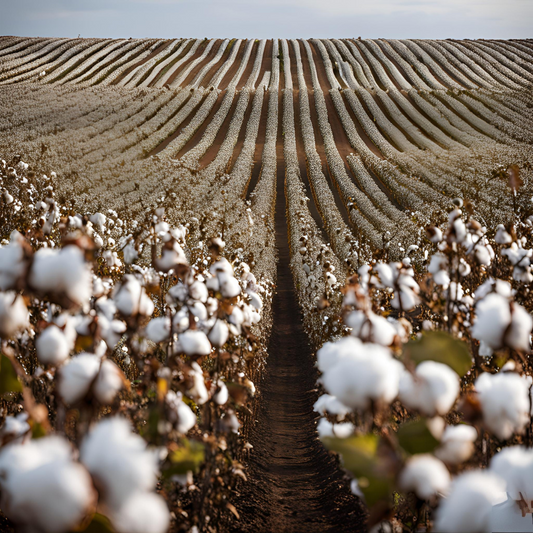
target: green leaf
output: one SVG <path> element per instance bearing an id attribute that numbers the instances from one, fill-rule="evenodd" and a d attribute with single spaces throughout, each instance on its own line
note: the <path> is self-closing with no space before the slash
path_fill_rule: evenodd
<path id="1" fill-rule="evenodd" d="M 2 353 L 0 360 L 0 395 L 13 392 L 22 392 L 23 388 L 21 383 L 18 378 L 16 371 L 10 358 L 3 354 Z"/>
<path id="2" fill-rule="evenodd" d="M 321 440 L 327 448 L 340 454 L 345 468 L 351 472 L 358 481 L 360 488 L 364 495 L 367 505 L 371 507 L 379 502 L 389 502 L 393 490 L 392 475 L 380 468 L 380 461 L 377 455 L 378 444 L 379 440 L 377 436 L 372 434 L 359 436 L 355 436 L 344 439 L 332 437 L 326 437 Z"/>
<path id="3" fill-rule="evenodd" d="M 112 526 L 109 519 L 102 514 L 96 513 L 92 518 L 89 524 L 85 527 L 77 528 L 75 531 L 78 533 L 116 533 Z"/>
<path id="4" fill-rule="evenodd" d="M 465 375 L 472 367 L 472 359 L 466 343 L 453 337 L 447 333 L 442 331 L 435 331 L 433 332 L 424 332 L 421 338 L 416 340 L 410 341 L 404 346 L 404 357 L 411 360 L 417 364 L 423 361 L 430 360 L 445 364 L 454 370 L 461 377 Z"/>
<path id="5" fill-rule="evenodd" d="M 425 420 L 422 419 L 417 421 L 411 421 L 404 424 L 399 428 L 397 436 L 400 445 L 407 453 L 412 454 L 431 453 L 438 446 L 439 442 L 431 433 Z"/>
<path id="6" fill-rule="evenodd" d="M 203 443 L 196 441 L 187 439 L 183 439 L 182 446 L 172 452 L 169 458 L 170 460 L 170 465 L 164 470 L 163 475 L 167 478 L 173 475 L 185 475 L 188 471 L 197 472 L 204 461 L 205 457 L 205 449 Z"/>

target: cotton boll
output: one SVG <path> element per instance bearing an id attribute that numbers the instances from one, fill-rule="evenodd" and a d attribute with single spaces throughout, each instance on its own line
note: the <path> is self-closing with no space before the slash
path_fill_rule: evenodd
<path id="1" fill-rule="evenodd" d="M 338 399 L 331 395 L 327 394 L 323 394 L 318 398 L 313 407 L 314 411 L 324 415 L 327 413 L 334 415 L 337 415 L 337 419 L 340 420 L 344 419 L 346 415 L 350 413 L 350 409 L 343 404 Z"/>
<path id="2" fill-rule="evenodd" d="M 59 533 L 68 531 L 78 526 L 95 502 L 95 496 L 90 476 L 81 465 L 72 461 L 72 450 L 68 442 L 63 438 L 54 436 L 31 441 L 24 445 L 14 444 L 4 447 L 0 456 L 0 470 L 2 474 L 2 509 L 10 519 L 23 529 L 41 531 L 45 533 Z"/>
<path id="3" fill-rule="evenodd" d="M 65 296 L 76 305 L 82 306 L 88 303 L 92 295 L 92 274 L 89 266 L 85 261 L 82 250 L 76 246 L 70 245 L 58 251 L 47 248 L 41 248 L 35 253 L 30 272 L 29 281 L 33 288 L 44 293 L 55 295 Z"/>
<path id="4" fill-rule="evenodd" d="M 224 298 L 233 298 L 237 296 L 241 293 L 241 287 L 238 280 L 230 274 L 223 272 L 218 273 L 219 287 L 220 292 Z"/>
<path id="5" fill-rule="evenodd" d="M 250 303 L 254 309 L 258 310 L 258 311 L 262 309 L 263 305 L 263 303 L 260 296 L 255 292 L 247 288 L 246 292 L 250 299 Z"/>
<path id="6" fill-rule="evenodd" d="M 27 421 L 28 419 L 28 414 L 23 412 L 15 416 L 7 416 L 0 431 L 0 442 L 4 445 L 8 443 L 13 444 L 21 444 L 26 438 L 30 436 L 29 433 L 31 428 Z"/>
<path id="7" fill-rule="evenodd" d="M 199 405 L 206 403 L 209 398 L 209 396 L 206 388 L 202 369 L 196 362 L 192 362 L 192 369 L 189 373 L 189 377 L 192 379 L 193 383 L 192 387 L 187 391 L 188 396 L 189 396 Z"/>
<path id="8" fill-rule="evenodd" d="M 214 277 L 218 273 L 224 272 L 232 276 L 233 274 L 233 268 L 229 262 L 226 258 L 221 258 L 221 259 L 212 264 L 209 271 Z"/>
<path id="9" fill-rule="evenodd" d="M 508 233 L 503 225 L 504 224 L 498 224 L 497 228 L 496 229 L 495 242 L 498 244 L 508 244 L 512 242 L 512 238 L 510 234 Z"/>
<path id="10" fill-rule="evenodd" d="M 509 302 L 504 296 L 496 293 L 491 293 L 476 304 L 476 319 L 472 328 L 472 333 L 473 337 L 483 342 L 493 349 L 498 349 L 503 345 L 504 335 L 507 328 L 511 321 L 511 314 Z"/>
<path id="11" fill-rule="evenodd" d="M 131 265 L 132 263 L 138 259 L 138 253 L 133 244 L 129 243 L 130 244 L 127 244 L 123 250 L 124 260 L 127 265 Z"/>
<path id="12" fill-rule="evenodd" d="M 339 358 L 335 364 L 324 372 L 322 379 L 326 391 L 335 396 L 345 405 L 352 408 L 367 408 L 371 401 L 380 401 L 389 404 L 398 394 L 400 375 L 403 369 L 403 365 L 392 357 L 390 351 L 383 347 L 375 344 L 361 344 L 357 350 Z"/>
<path id="13" fill-rule="evenodd" d="M 229 336 L 229 330 L 227 324 L 222 320 L 216 319 L 215 323 L 208 333 L 208 338 L 212 345 L 218 348 L 222 347 L 226 342 Z"/>
<path id="14" fill-rule="evenodd" d="M 515 433 L 522 433 L 525 427 L 529 422 L 529 390 L 531 379 L 510 372 L 494 374 L 483 373 L 477 378 L 475 385 L 481 405 L 484 423 L 490 431 L 502 440 L 508 439 Z"/>
<path id="15" fill-rule="evenodd" d="M 104 230 L 104 226 L 106 222 L 107 218 L 104 214 L 98 212 L 94 214 L 90 217 L 90 221 L 96 226 L 97 226 L 100 231 Z"/>
<path id="16" fill-rule="evenodd" d="M 166 396 L 165 400 L 169 408 L 169 420 L 175 424 L 178 432 L 185 434 L 196 424 L 196 416 L 187 404 L 182 401 L 182 394 L 173 391 L 169 391 Z"/>
<path id="17" fill-rule="evenodd" d="M 491 459 L 490 466 L 490 471 L 499 476 L 507 482 L 507 492 L 510 498 L 517 501 L 523 499 L 529 503 L 533 498 L 533 450 L 520 446 L 513 446 L 504 449 L 498 453 Z"/>
<path id="18" fill-rule="evenodd" d="M 38 336 L 35 346 L 36 344 L 37 357 L 42 364 L 56 366 L 61 364 L 68 358 L 72 348 L 71 344 L 61 329 L 55 325 L 51 325 Z"/>
<path id="19" fill-rule="evenodd" d="M 80 460 L 87 468 L 93 477 L 107 507 L 113 511 L 120 509 L 132 495 L 152 490 L 157 483 L 158 469 L 158 461 L 157 456 L 146 449 L 146 442 L 139 435 L 132 433 L 130 423 L 125 419 L 118 417 L 113 417 L 98 422 L 83 440 L 80 449 Z"/>
<path id="20" fill-rule="evenodd" d="M 66 362 L 61 369 L 57 389 L 59 394 L 65 403 L 69 405 L 76 403 L 86 396 L 94 379 L 98 373 L 100 366 L 100 358 L 93 354 L 85 353 L 81 353 Z"/>
<path id="21" fill-rule="evenodd" d="M 317 430 L 319 438 L 330 437 L 346 438 L 352 435 L 355 431 L 355 427 L 353 423 L 348 422 L 336 424 L 333 424 L 325 418 L 321 418 L 317 426 Z"/>
<path id="22" fill-rule="evenodd" d="M 0 290 L 6 290 L 15 289 L 19 281 L 26 271 L 26 263 L 24 249 L 20 242 L 17 241 L 22 237 L 19 236 L 11 241 L 9 245 L 0 247 Z"/>
<path id="23" fill-rule="evenodd" d="M 366 313 L 357 309 L 348 314 L 345 318 L 345 324 L 353 329 L 351 334 L 362 339 L 364 341 L 376 343 L 385 346 L 390 346 L 393 342 L 396 335 L 396 327 L 385 318 L 370 311 Z"/>
<path id="24" fill-rule="evenodd" d="M 193 301 L 187 306 L 188 310 L 193 316 L 197 317 L 200 322 L 207 320 L 208 316 L 207 310 L 204 304 L 198 301 Z"/>
<path id="25" fill-rule="evenodd" d="M 491 264 L 491 258 L 493 257 L 494 253 L 491 254 L 492 249 L 489 249 L 489 246 L 478 244 L 474 249 L 474 256 L 476 261 L 479 265 L 488 266 Z"/>
<path id="26" fill-rule="evenodd" d="M 189 293 L 190 297 L 203 303 L 207 302 L 208 294 L 208 290 L 206 286 L 203 282 L 196 280 L 189 287 Z"/>
<path id="27" fill-rule="evenodd" d="M 113 298 L 118 311 L 125 316 L 135 316 L 140 315 L 147 316 L 151 316 L 154 310 L 154 305 L 142 286 L 135 276 L 129 274 L 124 276 L 122 282 L 114 289 Z"/>
<path id="28" fill-rule="evenodd" d="M 533 320 L 530 314 L 521 306 L 515 303 L 512 304 L 511 322 L 507 331 L 504 339 L 506 346 L 510 347 L 514 349 L 528 352 L 530 348 L 530 337 L 533 326 Z"/>
<path id="29" fill-rule="evenodd" d="M 492 506 L 502 502 L 506 499 L 505 492 L 505 481 L 499 477 L 487 471 L 472 471 L 467 473 L 459 475 L 451 484 L 449 496 L 441 502 L 438 510 L 434 527 L 435 531 L 446 533 L 476 533 L 489 531 L 489 521 Z"/>
<path id="30" fill-rule="evenodd" d="M 211 352 L 211 345 L 205 333 L 198 330 L 189 330 L 179 335 L 179 342 L 185 354 L 189 356 L 198 355 L 198 356 L 207 355 Z"/>
<path id="31" fill-rule="evenodd" d="M 171 323 L 169 317 L 158 317 L 151 320 L 146 327 L 145 332 L 147 337 L 153 342 L 158 343 L 169 339 L 170 333 L 170 327 Z"/>
<path id="32" fill-rule="evenodd" d="M 414 376 L 406 370 L 402 374 L 399 387 L 399 398 L 406 407 L 418 410 L 427 416 L 444 415 L 451 409 L 459 393 L 460 386 L 459 377 L 450 367 L 444 364 L 432 361 L 424 361 L 417 366 Z"/>
<path id="33" fill-rule="evenodd" d="M 27 328 L 30 326 L 29 319 L 29 313 L 22 297 L 13 292 L 7 292 L 3 293 L 0 293 L 0 337 L 7 338 L 11 337 L 22 330 Z"/>
<path id="34" fill-rule="evenodd" d="M 96 398 L 101 404 L 107 405 L 112 403 L 116 395 L 124 386 L 125 378 L 121 370 L 111 361 L 106 359 L 102 363 L 97 377 L 93 386 L 93 391 Z"/>
<path id="35" fill-rule="evenodd" d="M 335 342 L 326 342 L 317 352 L 317 367 L 322 373 L 331 368 L 341 359 L 347 356 L 351 353 L 362 349 L 363 343 L 358 339 L 351 336 L 349 337 L 344 337 Z"/>
<path id="36" fill-rule="evenodd" d="M 218 391 L 214 394 L 213 398 L 215 402 L 219 405 L 223 405 L 228 401 L 229 397 L 229 393 L 227 388 L 224 382 L 218 379 L 217 386 Z"/>
<path id="37" fill-rule="evenodd" d="M 427 500 L 435 496 L 446 494 L 450 485 L 451 477 L 444 463 L 430 454 L 418 454 L 411 457 L 407 462 L 399 477 L 399 483 L 401 488 L 405 491 L 414 491 L 420 499 Z"/>
<path id="38" fill-rule="evenodd" d="M 170 514 L 165 500 L 159 494 L 138 492 L 134 494 L 115 512 L 111 516 L 111 520 L 117 532 L 118 533 L 167 533 L 170 522 Z"/>
<path id="39" fill-rule="evenodd" d="M 532 518 L 530 513 L 523 516 L 517 499 L 508 498 L 507 500 L 494 506 L 491 508 L 487 531 L 494 532 L 502 532 L 507 531 L 515 533 L 523 532 L 528 533 L 532 532 Z"/>
<path id="40" fill-rule="evenodd" d="M 463 424 L 459 424 L 458 426 L 447 426 L 440 440 L 440 445 L 435 451 L 435 456 L 448 464 L 454 465 L 459 464 L 469 459 L 474 451 L 474 444 L 477 437 L 477 431 L 474 427 Z"/>
<path id="41" fill-rule="evenodd" d="M 174 301 L 179 302 L 185 302 L 189 295 L 189 291 L 188 286 L 181 282 L 178 282 L 177 284 L 170 288 L 167 294 L 167 303 L 174 303 Z"/>

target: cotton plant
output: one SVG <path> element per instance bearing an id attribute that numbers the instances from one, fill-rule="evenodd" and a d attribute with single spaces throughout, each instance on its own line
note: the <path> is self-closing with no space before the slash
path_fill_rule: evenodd
<path id="1" fill-rule="evenodd" d="M 170 523 L 169 506 L 191 506 L 179 519 L 190 527 L 203 524 L 207 510 L 231 491 L 242 468 L 236 458 L 245 445 L 240 431 L 243 413 L 256 388 L 249 376 L 250 364 L 260 349 L 253 331 L 260 326 L 263 304 L 272 295 L 270 281 L 256 278 L 240 248 L 230 262 L 224 255 L 225 242 L 219 237 L 198 239 L 204 229 L 195 222 L 173 225 L 167 220 L 163 203 L 146 213 L 144 222 L 122 220 L 115 211 L 102 209 L 93 214 L 72 212 L 54 199 L 53 180 L 45 177 L 44 193 L 28 184 L 41 179 L 29 174 L 28 166 L 2 166 L 13 201 L 1 203 L 2 215 L 7 219 L 0 249 L 0 336 L 2 343 L 2 380 L 12 396 L 0 434 L 0 458 L 11 481 L 2 486 L 2 510 L 20 528 L 47 531 L 69 531 L 105 514 L 117 532 L 166 532 Z M 28 200 L 28 194 L 41 217 L 29 220 L 24 212 L 13 207 Z M 153 491 L 159 480 L 164 485 L 168 501 Z M 11 459 L 12 454 L 28 464 L 27 471 Z M 43 461 L 33 467 L 29 458 L 42 454 Z M 51 502 L 55 499 L 65 506 L 59 513 Z M 54 469 L 62 473 L 57 480 L 49 475 Z M 206 480 L 206 491 L 195 491 Z"/>

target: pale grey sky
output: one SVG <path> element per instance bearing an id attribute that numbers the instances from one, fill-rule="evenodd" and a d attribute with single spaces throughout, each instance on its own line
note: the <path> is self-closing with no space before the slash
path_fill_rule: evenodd
<path id="1" fill-rule="evenodd" d="M 82 37 L 237 37 L 269 38 L 274 37 L 329 37 L 452 38 L 533 38 L 533 0 L 237 0 L 0 0 L 0 35 L 76 37 L 79 33 Z"/>

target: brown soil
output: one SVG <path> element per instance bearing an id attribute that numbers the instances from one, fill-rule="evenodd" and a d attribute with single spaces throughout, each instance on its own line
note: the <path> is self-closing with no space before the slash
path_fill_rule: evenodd
<path id="1" fill-rule="evenodd" d="M 224 76 L 220 83 L 218 87 L 220 89 L 226 89 L 229 84 L 233 79 L 239 68 L 247 46 L 248 42 L 246 39 L 243 39 L 234 61 Z M 229 58 L 232 51 L 232 47 L 228 52 L 227 58 Z M 231 46 L 236 46 L 236 39 Z"/>
<path id="2" fill-rule="evenodd" d="M 279 165 L 278 170 L 276 213 L 276 240 L 278 251 L 277 285 L 273 303 L 274 324 L 269 344 L 267 369 L 260 387 L 261 395 L 258 403 L 257 422 L 250 435 L 250 441 L 253 446 L 247 471 L 248 480 L 235 503 L 242 519 L 228 530 L 242 532 L 309 533 L 366 531 L 364 506 L 350 491 L 346 480 L 332 455 L 327 452 L 318 439 L 315 430 L 317 416 L 312 407 L 317 396 L 316 387 L 317 371 L 314 366 L 313 354 L 304 331 L 290 268 L 290 257 L 285 209 L 283 166 Z"/>
<path id="3" fill-rule="evenodd" d="M 223 39 L 217 39 L 209 52 L 205 58 L 196 65 L 182 83 L 181 86 L 186 87 L 194 80 L 196 76 L 204 67 L 207 64 L 215 57 L 219 49 Z M 200 46 L 199 49 L 201 48 L 202 50 L 200 54 L 190 59 L 193 61 L 203 53 L 205 47 Z M 206 42 L 207 47 L 208 42 Z"/>

